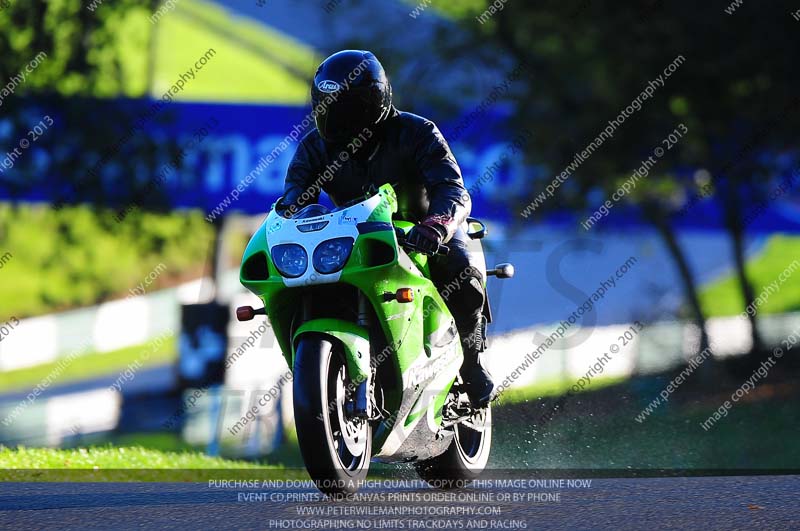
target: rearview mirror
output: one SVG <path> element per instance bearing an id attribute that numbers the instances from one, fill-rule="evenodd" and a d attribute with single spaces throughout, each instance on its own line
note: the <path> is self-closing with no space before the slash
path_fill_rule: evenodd
<path id="1" fill-rule="evenodd" d="M 488 230 L 484 223 L 476 218 L 468 217 L 466 221 L 468 225 L 468 230 L 467 234 L 470 239 L 482 239 L 488 234 Z"/>
<path id="2" fill-rule="evenodd" d="M 513 278 L 515 273 L 515 269 L 513 265 L 509 263 L 502 263 L 495 266 L 494 270 L 487 270 L 487 276 L 495 276 L 502 279 Z"/>

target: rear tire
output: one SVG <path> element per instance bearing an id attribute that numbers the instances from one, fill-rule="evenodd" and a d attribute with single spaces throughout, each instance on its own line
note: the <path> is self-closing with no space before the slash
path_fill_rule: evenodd
<path id="1" fill-rule="evenodd" d="M 492 436 L 491 413 L 491 404 L 480 413 L 472 418 L 470 423 L 461 422 L 454 427 L 455 434 L 448 449 L 442 454 L 434 458 L 418 463 L 415 467 L 418 475 L 433 487 L 445 489 L 460 488 L 467 486 L 471 481 L 477 479 L 486 467 L 491 449 Z"/>
<path id="2" fill-rule="evenodd" d="M 371 457 L 372 443 L 372 428 L 366 420 L 348 418 L 345 412 L 346 386 L 350 380 L 343 352 L 339 343 L 320 334 L 308 334 L 299 340 L 295 357 L 293 375 L 293 398 L 295 422 L 299 446 L 307 471 L 319 490 L 328 495 L 334 497 L 356 492 L 366 478 Z"/>

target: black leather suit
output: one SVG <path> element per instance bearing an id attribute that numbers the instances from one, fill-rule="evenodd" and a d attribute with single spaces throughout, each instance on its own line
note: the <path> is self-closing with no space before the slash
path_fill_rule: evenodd
<path id="1" fill-rule="evenodd" d="M 465 188 L 459 167 L 445 139 L 433 122 L 417 115 L 392 109 L 390 116 L 362 137 L 369 141 L 348 160 L 341 162 L 340 155 L 343 150 L 352 151 L 345 146 L 334 146 L 323 141 L 316 129 L 307 134 L 302 140 L 288 169 L 282 206 L 294 205 L 298 208 L 318 201 L 320 187 L 337 206 L 363 195 L 370 185 L 392 184 L 397 194 L 398 202 L 397 218 L 417 223 L 432 218 L 447 229 L 445 240 L 451 251 L 445 256 L 437 255 L 429 261 L 433 281 L 443 295 L 454 317 L 465 351 L 465 359 L 475 358 L 483 345 L 481 324 L 485 297 L 485 265 L 482 254 L 469 252 L 464 222 L 471 209 L 471 200 Z M 327 178 L 320 175 L 331 168 Z"/>

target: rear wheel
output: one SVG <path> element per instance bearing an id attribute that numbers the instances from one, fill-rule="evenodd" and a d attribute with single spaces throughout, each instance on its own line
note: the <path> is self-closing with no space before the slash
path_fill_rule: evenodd
<path id="1" fill-rule="evenodd" d="M 295 421 L 299 446 L 309 475 L 321 491 L 332 496 L 356 492 L 367 475 L 371 456 L 371 427 L 365 419 L 350 418 L 346 412 L 354 410 L 345 404 L 353 399 L 347 389 L 350 378 L 340 344 L 321 335 L 311 334 L 302 337 L 299 341 L 294 362 L 293 395 Z"/>
<path id="2" fill-rule="evenodd" d="M 478 478 L 485 468 L 490 454 L 492 437 L 491 424 L 491 404 L 478 411 L 469 419 L 454 425 L 454 434 L 451 444 L 444 453 L 436 457 L 417 464 L 415 468 L 419 476 L 432 486 L 438 488 L 458 488 L 466 486 L 473 480 Z"/>

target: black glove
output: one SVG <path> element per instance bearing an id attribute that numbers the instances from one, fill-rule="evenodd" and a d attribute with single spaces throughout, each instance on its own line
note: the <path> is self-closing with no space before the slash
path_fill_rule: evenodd
<path id="1" fill-rule="evenodd" d="M 444 239 L 443 231 L 434 225 L 423 222 L 413 227 L 406 237 L 407 242 L 421 251 L 426 254 L 432 255 L 437 252 Z"/>

